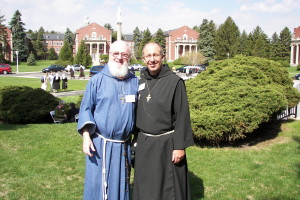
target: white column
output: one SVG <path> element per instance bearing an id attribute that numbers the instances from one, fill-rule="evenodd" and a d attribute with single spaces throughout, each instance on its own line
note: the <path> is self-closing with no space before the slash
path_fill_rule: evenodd
<path id="1" fill-rule="evenodd" d="M 87 43 L 90 45 L 90 53 L 89 53 L 91 57 L 92 55 L 92 44 L 91 43 Z"/>
<path id="2" fill-rule="evenodd" d="M 293 62 L 294 58 L 293 60 L 294 52 L 294 46 L 292 43 L 291 48 L 291 54 L 290 61 L 290 65 L 291 65 L 295 64 Z"/>
<path id="3" fill-rule="evenodd" d="M 104 50 L 104 54 L 108 54 L 106 53 L 107 45 L 106 44 L 108 43 L 104 43 L 104 48 L 103 46 Z"/>
<path id="4" fill-rule="evenodd" d="M 296 46 L 296 60 L 295 64 L 298 65 L 299 63 L 299 47 L 300 47 L 298 43 Z"/>
<path id="5" fill-rule="evenodd" d="M 185 49 L 186 45 L 183 45 L 183 51 L 182 55 L 185 56 Z"/>
<path id="6" fill-rule="evenodd" d="M 171 43 L 171 35 L 169 35 L 168 39 L 169 39 L 169 51 L 168 52 L 169 52 L 169 57 L 168 60 L 172 60 L 171 56 L 172 54 L 171 54 L 172 52 L 171 52 L 171 45 L 173 44 Z M 174 56 L 175 56 L 175 52 L 177 51 L 175 49 Z M 176 59 L 175 57 L 174 59 Z M 176 48 L 175 48 L 176 49 Z"/>

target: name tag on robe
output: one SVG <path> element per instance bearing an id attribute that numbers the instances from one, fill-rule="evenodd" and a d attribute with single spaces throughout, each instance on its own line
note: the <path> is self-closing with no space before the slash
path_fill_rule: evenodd
<path id="1" fill-rule="evenodd" d="M 145 83 L 143 83 L 139 85 L 138 91 L 144 90 L 145 88 Z"/>
<path id="2" fill-rule="evenodd" d="M 126 95 L 125 97 L 125 101 L 128 102 L 135 102 L 136 100 L 135 95 Z"/>

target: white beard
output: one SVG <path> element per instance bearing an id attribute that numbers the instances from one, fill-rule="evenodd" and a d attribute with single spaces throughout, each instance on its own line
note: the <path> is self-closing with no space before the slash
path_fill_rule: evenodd
<path id="1" fill-rule="evenodd" d="M 125 77 L 127 75 L 128 71 L 128 63 L 123 63 L 125 64 L 121 65 L 118 63 L 112 62 L 108 62 L 108 67 L 111 74 L 112 75 L 119 78 L 121 77 Z"/>

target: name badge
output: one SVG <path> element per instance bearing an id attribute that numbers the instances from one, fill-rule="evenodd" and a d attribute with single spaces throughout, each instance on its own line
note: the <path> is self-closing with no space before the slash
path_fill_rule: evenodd
<path id="1" fill-rule="evenodd" d="M 145 83 L 143 83 L 139 85 L 138 91 L 144 90 L 145 88 Z"/>
<path id="2" fill-rule="evenodd" d="M 135 95 L 126 95 L 125 98 L 126 102 L 135 102 L 136 100 Z"/>

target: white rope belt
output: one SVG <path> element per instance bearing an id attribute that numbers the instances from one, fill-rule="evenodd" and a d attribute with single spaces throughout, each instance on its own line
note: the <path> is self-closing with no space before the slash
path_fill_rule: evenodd
<path id="1" fill-rule="evenodd" d="M 106 138 L 98 133 L 96 133 L 97 135 L 103 139 L 102 159 L 102 190 L 102 199 L 104 200 L 108 199 L 107 192 L 107 187 L 106 172 L 106 143 L 109 142 L 120 143 L 124 143 L 130 139 L 131 137 L 131 135 L 130 135 L 124 140 L 115 140 Z"/>
<path id="2" fill-rule="evenodd" d="M 172 130 L 158 135 L 148 134 L 150 133 L 145 133 L 141 131 L 141 133 L 142 133 L 147 136 L 154 137 L 158 137 L 171 134 L 172 132 L 173 134 L 175 130 Z"/>

